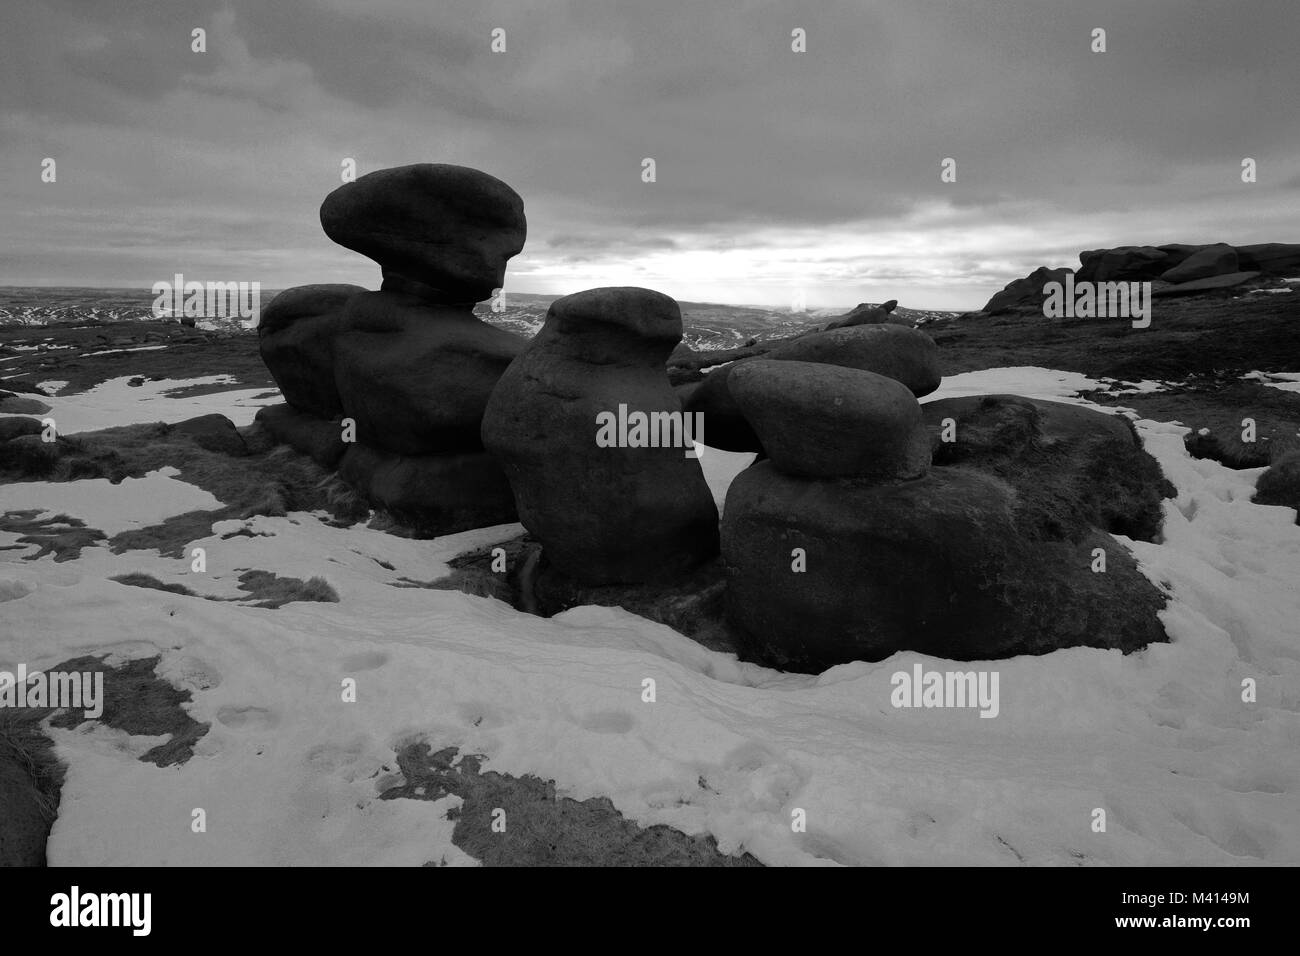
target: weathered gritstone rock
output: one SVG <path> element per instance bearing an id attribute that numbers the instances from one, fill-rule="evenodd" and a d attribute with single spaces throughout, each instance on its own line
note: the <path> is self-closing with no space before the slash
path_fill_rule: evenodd
<path id="1" fill-rule="evenodd" d="M 528 343 L 524 338 L 480 321 L 468 306 L 433 305 L 406 293 L 370 292 L 352 297 L 341 321 L 334 372 L 345 416 L 356 421 L 357 440 L 380 450 L 409 455 L 482 450 L 480 426 L 490 395 L 508 366 Z"/>
<path id="2" fill-rule="evenodd" d="M 854 660 L 878 660 L 905 649 L 957 659 L 996 658 L 1080 645 L 1133 650 L 1166 638 L 1157 616 L 1166 599 L 1138 570 L 1134 559 L 1108 532 L 1149 539 L 1159 532 L 1161 493 L 1173 493 L 1124 420 L 1092 410 L 1010 396 L 975 396 L 937 401 L 921 407 L 934 434 L 935 464 L 925 475 L 909 480 L 811 478 L 782 472 L 783 459 L 761 462 L 740 473 L 729 489 L 722 525 L 722 549 L 728 572 L 726 617 L 748 656 L 776 667 L 813 671 Z M 847 401 L 835 409 L 846 418 L 855 413 Z M 1104 555 L 1105 571 L 1097 572 L 1098 553 Z"/>
<path id="3" fill-rule="evenodd" d="M 1081 265 L 1075 276 L 1075 282 L 1138 281 L 1157 279 L 1168 266 L 1168 254 L 1159 248 L 1148 246 L 1137 247 L 1128 246 L 1109 249 L 1093 250 L 1080 253 Z"/>
<path id="4" fill-rule="evenodd" d="M 986 303 L 982 311 L 988 313 L 996 313 L 1009 308 L 1024 307 L 1041 308 L 1045 297 L 1043 290 L 1048 283 L 1064 283 L 1073 270 L 1066 268 L 1051 269 L 1046 267 L 1041 267 L 1025 277 L 1009 283 Z"/>
<path id="5" fill-rule="evenodd" d="M 1017 492 L 1022 526 L 1032 538 L 1081 538 L 1092 528 L 1149 542 L 1158 536 L 1163 518 L 1162 499 L 1176 495 L 1176 489 L 1164 478 L 1156 461 L 1144 451 L 1132 425 L 1122 417 L 1075 405 L 1002 394 L 941 399 L 921 405 L 924 419 L 932 434 L 935 465 L 962 467 L 991 475 L 1009 484 Z M 954 440 L 944 440 L 947 431 Z"/>
<path id="6" fill-rule="evenodd" d="M 960 660 L 998 658 L 1081 645 L 1132 650 L 1166 639 L 1157 616 L 1165 601 L 1114 537 L 1094 531 L 1078 541 L 1031 541 L 1019 529 L 1015 493 L 998 479 L 961 468 L 933 468 L 924 478 L 875 485 L 801 479 L 781 474 L 770 462 L 761 462 L 742 472 L 731 486 L 722 522 L 722 548 L 730 572 L 726 598 L 728 621 L 744 643 L 744 657 L 785 669 L 813 672 L 853 660 L 881 660 L 902 649 Z M 1098 547 L 1106 554 L 1107 573 L 1093 574 L 1089 568 Z M 794 571 L 794 549 L 802 549 L 805 570 Z"/>
<path id="7" fill-rule="evenodd" d="M 1238 272 L 1239 271 L 1237 251 L 1231 246 L 1221 243 L 1203 247 L 1190 255 L 1177 265 L 1164 272 L 1159 276 L 1161 280 L 1175 284 Z"/>
<path id="8" fill-rule="evenodd" d="M 307 456 L 323 467 L 332 469 L 337 466 L 347 447 L 342 440 L 342 429 L 339 421 L 331 421 L 298 411 L 288 404 L 279 404 L 260 408 L 254 419 L 263 426 L 280 442 Z"/>
<path id="9" fill-rule="evenodd" d="M 258 420 L 272 435 L 326 467 L 340 466 L 339 479 L 372 504 L 424 533 L 440 534 L 515 520 L 513 497 L 500 467 L 483 452 L 480 434 L 483 412 L 500 375 L 524 346 L 524 339 L 476 319 L 471 307 L 502 285 L 507 260 L 522 249 L 526 230 L 522 199 L 506 184 L 478 170 L 442 164 L 420 164 L 377 171 L 333 191 L 321 205 L 321 223 L 329 238 L 380 263 L 385 291 L 372 292 L 350 285 L 311 285 L 284 291 L 264 310 L 259 329 L 262 356 L 289 404 L 259 411 Z"/>
<path id="10" fill-rule="evenodd" d="M 1300 243 L 1262 243 L 1236 247 L 1240 269 L 1244 271 L 1258 271 L 1273 275 L 1288 277 L 1300 277 Z"/>
<path id="11" fill-rule="evenodd" d="M 936 345 L 927 333 L 897 325 L 864 325 L 811 333 L 795 338 L 762 355 L 763 360 L 811 362 L 865 370 L 901 382 L 917 396 L 924 396 L 938 388 L 942 378 Z M 708 445 L 730 451 L 762 451 L 761 443 L 730 393 L 729 380 L 735 369 L 754 359 L 746 359 L 709 372 L 698 386 L 683 395 L 686 412 L 703 414 Z"/>
<path id="12" fill-rule="evenodd" d="M 805 362 L 756 360 L 739 365 L 730 377 L 731 393 L 776 468 L 789 475 L 820 478 L 855 477 L 879 480 L 920 477 L 930 465 L 930 439 L 923 424 L 920 404 L 900 382 L 864 370 Z"/>
<path id="13" fill-rule="evenodd" d="M 326 419 L 335 418 L 343 412 L 335 382 L 334 367 L 335 341 L 343 308 L 352 296 L 366 291 L 360 286 L 341 284 L 316 284 L 287 289 L 280 293 L 262 310 L 258 325 L 259 349 L 263 360 L 287 402 L 298 410 Z"/>
<path id="14" fill-rule="evenodd" d="M 423 299 L 444 303 L 472 303 L 488 299 L 503 283 L 507 261 L 522 250 L 527 233 L 522 199 L 504 182 L 472 168 L 442 164 L 417 164 L 375 171 L 337 188 L 322 202 L 320 220 L 329 239 L 376 261 L 383 270 L 386 289 L 420 289 Z"/>
<path id="15" fill-rule="evenodd" d="M 860 304 L 843 316 L 826 325 L 825 330 L 863 325 L 879 324 L 891 322 L 911 326 L 907 320 L 897 318 L 891 315 L 898 304 L 898 300 L 889 300 L 877 306 L 871 306 L 865 303 Z"/>
<path id="16" fill-rule="evenodd" d="M 424 535 L 436 536 L 517 521 L 514 498 L 501 466 L 492 456 L 480 451 L 417 456 L 396 455 L 359 444 L 349 445 L 339 465 L 339 477 L 374 506 L 387 512 L 400 523 Z"/>
<path id="17" fill-rule="evenodd" d="M 542 330 L 503 375 L 488 405 L 481 430 L 485 447 L 502 462 L 514 492 L 521 522 L 541 541 L 550 564 L 584 584 L 667 582 L 717 553 L 717 511 L 697 460 L 687 457 L 686 422 L 663 365 L 682 335 L 680 311 L 672 298 L 641 288 L 605 288 L 585 291 L 554 301 Z M 597 445 L 600 416 L 638 415 L 663 415 L 662 421 L 678 423 L 678 447 L 634 447 L 631 433 L 610 448 Z"/>

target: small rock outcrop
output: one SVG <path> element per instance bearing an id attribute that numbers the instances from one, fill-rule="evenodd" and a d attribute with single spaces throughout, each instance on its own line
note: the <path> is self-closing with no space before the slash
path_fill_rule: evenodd
<path id="1" fill-rule="evenodd" d="M 1041 308 L 1044 298 L 1044 287 L 1050 283 L 1064 284 L 1066 276 L 1073 271 L 1068 268 L 1051 269 L 1046 267 L 1040 267 L 1026 277 L 1012 281 L 986 303 L 982 311 L 992 314 L 1001 312 L 1010 308 L 1023 307 Z"/>
<path id="2" fill-rule="evenodd" d="M 898 300 L 889 300 L 875 307 L 863 302 L 843 316 L 826 325 L 825 330 L 863 325 L 868 325 L 886 323 L 895 323 L 911 326 L 910 322 L 892 315 L 898 304 Z"/>
<path id="3" fill-rule="evenodd" d="M 1170 297 L 1214 293 L 1226 295 L 1259 287 L 1278 287 L 1281 279 L 1300 277 L 1300 244 L 1270 243 L 1236 246 L 1223 243 L 1199 244 L 1170 243 L 1158 246 L 1129 246 L 1080 252 L 1080 268 L 1073 274 L 1075 283 L 1091 282 L 1150 281 L 1154 297 Z M 1009 310 L 1040 309 L 1044 298 L 1042 288 L 1049 282 L 1064 282 L 1069 268 L 1051 269 L 1042 267 L 1022 279 L 1014 280 L 988 301 L 980 312 L 994 315 Z"/>

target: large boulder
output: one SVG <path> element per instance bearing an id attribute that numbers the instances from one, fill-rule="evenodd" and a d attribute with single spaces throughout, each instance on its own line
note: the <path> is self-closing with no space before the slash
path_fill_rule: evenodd
<path id="1" fill-rule="evenodd" d="M 1300 243 L 1262 243 L 1236 247 L 1240 269 L 1244 271 L 1256 271 L 1289 278 L 1300 277 Z"/>
<path id="2" fill-rule="evenodd" d="M 417 456 L 396 455 L 359 444 L 350 444 L 339 465 L 338 477 L 354 489 L 374 507 L 385 511 L 401 524 L 421 534 L 436 536 L 517 521 L 517 516 L 511 488 L 499 463 L 491 456 L 481 451 Z"/>
<path id="3" fill-rule="evenodd" d="M 1111 535 L 1091 531 L 1078 540 L 1032 540 L 1022 531 L 1018 495 L 998 478 L 961 468 L 934 468 L 920 479 L 874 484 L 849 481 L 810 481 L 781 473 L 772 462 L 760 462 L 743 471 L 730 486 L 722 521 L 722 547 L 729 574 L 726 601 L 727 618 L 742 644 L 742 656 L 784 669 L 814 672 L 855 660 L 881 660 L 903 649 L 959 660 L 999 658 L 1082 645 L 1131 651 L 1166 638 L 1157 616 L 1166 600 L 1140 572 L 1131 556 Z M 1092 573 L 1098 547 L 1106 555 L 1106 573 Z"/>
<path id="4" fill-rule="evenodd" d="M 1110 249 L 1084 251 L 1080 255 L 1081 266 L 1074 277 L 1076 282 L 1136 281 L 1155 280 L 1167 267 L 1168 254 L 1159 248 L 1148 246 L 1127 246 Z"/>
<path id="5" fill-rule="evenodd" d="M 521 523 L 541 541 L 548 563 L 582 584 L 657 583 L 671 580 L 717 554 L 717 511 L 699 464 L 684 441 L 687 423 L 666 374 L 665 362 L 683 335 L 679 307 L 670 297 L 640 288 L 600 288 L 557 299 L 550 307 L 544 327 L 501 377 L 483 417 L 482 436 L 485 447 L 502 462 L 513 489 Z M 680 424 L 682 432 L 656 447 L 639 444 L 632 431 L 611 446 L 603 426 L 610 416 L 633 423 L 641 415 Z"/>
<path id="6" fill-rule="evenodd" d="M 740 364 L 729 378 L 732 395 L 775 466 L 787 474 L 817 477 L 866 477 L 878 480 L 919 477 L 930 465 L 930 442 L 916 398 L 901 383 L 864 370 L 815 363 L 761 360 Z"/>
<path id="7" fill-rule="evenodd" d="M 352 296 L 367 291 L 359 286 L 344 284 L 316 284 L 287 289 L 278 294 L 261 312 L 258 326 L 259 348 L 263 360 L 287 402 L 299 410 L 328 419 L 341 414 L 342 408 L 334 378 L 334 344 L 343 307 Z"/>
<path id="8" fill-rule="evenodd" d="M 1204 247 L 1190 255 L 1180 263 L 1162 273 L 1159 278 L 1164 281 L 1176 284 L 1238 272 L 1238 252 L 1231 246 L 1221 243 Z"/>
<path id="9" fill-rule="evenodd" d="M 1052 282 L 1064 284 L 1066 278 L 1073 270 L 1066 268 L 1051 269 L 1047 267 L 1040 267 L 1025 277 L 1009 283 L 986 303 L 981 311 L 991 314 L 1018 307 L 1041 308 L 1045 296 L 1043 290 L 1045 285 Z"/>
<path id="10" fill-rule="evenodd" d="M 503 372 L 528 343 L 524 338 L 479 320 L 469 306 L 434 305 L 414 295 L 392 292 L 371 292 L 352 297 L 341 320 L 335 365 L 335 379 L 345 416 L 355 420 L 357 441 L 381 450 L 408 455 L 481 450 L 480 425 L 489 398 Z"/>
<path id="11" fill-rule="evenodd" d="M 902 383 L 917 396 L 929 394 L 939 387 L 941 380 L 937 346 L 927 334 L 918 330 L 894 325 L 865 325 L 815 332 L 793 338 L 760 356 L 765 360 L 811 362 L 870 371 Z M 711 370 L 686 398 L 686 411 L 704 414 L 706 441 L 709 446 L 731 451 L 762 451 L 761 443 L 730 393 L 729 380 L 734 371 L 752 358 Z"/>
<path id="12" fill-rule="evenodd" d="M 1166 600 L 1113 534 L 1152 540 L 1160 531 L 1162 495 L 1174 493 L 1126 420 L 1090 409 L 1005 395 L 947 398 L 921 406 L 933 434 L 935 464 L 919 478 L 880 480 L 879 472 L 825 479 L 795 474 L 783 458 L 760 462 L 738 475 L 729 488 L 722 523 L 722 550 L 728 573 L 726 615 L 749 657 L 782 668 L 815 671 L 852 660 L 877 660 L 904 649 L 958 659 L 996 658 L 1080 645 L 1131 650 L 1166 639 L 1157 615 Z"/>
<path id="13" fill-rule="evenodd" d="M 1142 540 L 1155 540 L 1163 519 L 1162 501 L 1176 492 L 1164 478 L 1156 461 L 1144 451 L 1129 420 L 1087 407 L 1004 394 L 953 397 L 922 404 L 922 416 L 932 435 L 934 465 L 979 470 L 1012 486 L 1022 504 L 1022 521 L 1034 516 L 1033 535 L 1040 537 L 1064 536 L 1075 539 L 1093 528 Z"/>
<path id="14" fill-rule="evenodd" d="M 527 232 L 522 198 L 504 182 L 472 168 L 442 164 L 416 164 L 372 172 L 332 191 L 321 206 L 320 219 L 328 238 L 377 262 L 383 270 L 385 288 L 417 292 L 430 301 L 446 303 L 474 303 L 488 298 L 503 285 L 507 260 L 522 250 Z"/>

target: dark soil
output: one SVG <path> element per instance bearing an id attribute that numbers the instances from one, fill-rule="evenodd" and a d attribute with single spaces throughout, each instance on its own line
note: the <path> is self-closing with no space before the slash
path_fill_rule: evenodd
<path id="1" fill-rule="evenodd" d="M 692 836 L 662 824 L 644 828 L 624 818 L 606 797 L 592 798 L 581 802 L 557 795 L 555 783 L 531 776 L 517 777 L 481 769 L 482 756 L 465 755 L 458 761 L 456 747 L 433 752 L 427 743 L 412 743 L 397 752 L 397 761 L 407 783 L 384 791 L 380 799 L 415 799 L 435 801 L 452 794 L 463 799 L 462 805 L 447 816 L 455 822 L 452 843 L 487 866 L 762 866 L 758 860 L 746 852 L 734 857 L 720 853 L 712 835 Z M 504 819 L 504 831 L 493 831 L 494 819 Z M 429 861 L 429 865 L 442 865 L 446 861 Z"/>
<path id="2" fill-rule="evenodd" d="M 87 721 L 81 712 L 50 708 L 8 708 L 0 710 L 0 825 L 0 866 L 44 866 L 50 829 L 57 816 L 65 770 L 55 757 L 53 743 L 41 725 L 48 717 L 50 726 L 73 729 Z M 170 737 L 167 742 L 152 748 L 138 759 L 162 767 L 184 764 L 193 754 L 193 746 L 208 731 L 208 725 L 195 721 L 183 708 L 192 698 L 188 691 L 178 689 L 155 673 L 160 657 L 142 658 L 111 667 L 98 658 L 89 656 L 67 660 L 43 669 L 47 672 L 104 673 L 103 711 L 97 721 L 132 735 Z"/>

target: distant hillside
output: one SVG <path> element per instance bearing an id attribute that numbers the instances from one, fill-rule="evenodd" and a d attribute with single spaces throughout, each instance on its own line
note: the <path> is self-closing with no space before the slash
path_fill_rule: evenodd
<path id="1" fill-rule="evenodd" d="M 147 290 L 45 287 L 0 287 L 0 327 L 98 324 L 129 320 L 152 319 L 153 294 Z M 820 309 L 799 313 L 758 306 L 736 306 L 713 303 L 681 302 L 686 343 L 699 351 L 742 346 L 747 340 L 785 336 L 825 324 L 850 309 Z M 475 310 L 486 321 L 526 336 L 534 335 L 544 321 L 549 305 L 558 295 L 507 293 L 505 311 L 495 314 L 488 303 L 481 303 Z M 957 313 L 913 310 L 899 307 L 894 314 L 922 325 Z M 237 331 L 242 323 L 226 320 L 199 320 L 198 328 Z M 261 304 L 265 307 L 279 290 L 262 289 Z"/>

